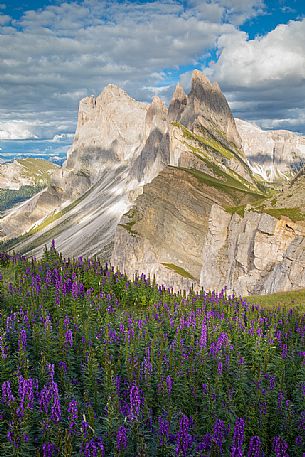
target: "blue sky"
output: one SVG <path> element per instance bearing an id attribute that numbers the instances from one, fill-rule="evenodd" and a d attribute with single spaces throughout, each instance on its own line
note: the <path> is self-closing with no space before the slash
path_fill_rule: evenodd
<path id="1" fill-rule="evenodd" d="M 235 116 L 256 122 L 264 128 L 285 128 L 305 134 L 305 2 L 301 0 L 165 0 L 144 1 L 72 0 L 64 2 L 60 0 L 0 0 L 0 147 L 4 152 L 17 139 L 16 148 L 29 139 L 52 139 L 55 135 L 68 134 L 69 140 L 75 130 L 79 100 L 87 95 L 100 93 L 107 83 L 116 83 L 137 99 L 148 101 L 156 94 L 168 102 L 177 82 L 189 87 L 191 71 L 195 68 L 203 70 L 211 80 L 217 80 L 228 99 Z"/>

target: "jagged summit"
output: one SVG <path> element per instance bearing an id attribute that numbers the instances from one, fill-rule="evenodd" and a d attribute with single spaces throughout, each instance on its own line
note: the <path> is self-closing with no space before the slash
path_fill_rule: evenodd
<path id="1" fill-rule="evenodd" d="M 232 113 L 225 97 L 222 93 L 220 88 L 217 82 L 211 83 L 204 73 L 198 70 L 193 70 L 192 77 L 191 90 L 187 96 L 179 83 L 176 88 L 169 106 L 169 120 L 179 122 L 189 129 L 196 130 L 204 129 L 213 132 L 218 131 L 228 143 L 232 143 L 237 150 L 241 150 L 241 140 L 236 127 Z"/>
<path id="2" fill-rule="evenodd" d="M 195 69 L 192 73 L 192 86 L 198 82 L 200 82 L 200 84 L 203 84 L 208 86 L 212 86 L 211 82 L 203 72 L 197 69 Z"/>
<path id="3" fill-rule="evenodd" d="M 175 100 L 183 100 L 187 98 L 187 96 L 182 85 L 179 83 L 178 83 L 175 88 L 175 90 L 172 97 L 172 101 Z"/>

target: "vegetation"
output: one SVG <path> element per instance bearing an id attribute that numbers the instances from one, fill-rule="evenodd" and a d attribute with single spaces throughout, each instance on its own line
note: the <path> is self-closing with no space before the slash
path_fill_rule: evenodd
<path id="1" fill-rule="evenodd" d="M 226 212 L 230 213 L 231 214 L 237 214 L 242 217 L 244 217 L 244 213 L 245 211 L 246 205 L 241 205 L 237 206 L 227 206 L 224 208 Z"/>
<path id="2" fill-rule="evenodd" d="M 27 200 L 40 191 L 43 188 L 36 186 L 31 186 L 27 185 L 25 186 L 21 186 L 19 190 L 4 189 L 0 189 L 0 213 L 11 208 L 17 204 Z"/>
<path id="3" fill-rule="evenodd" d="M 283 308 L 299 307 L 301 309 L 305 312 L 305 289 L 299 289 L 301 290 L 281 292 L 266 295 L 262 295 L 258 296 L 257 295 L 249 296 L 246 299 L 248 303 L 259 304 L 265 307 L 272 308 L 280 307 Z"/>
<path id="4" fill-rule="evenodd" d="M 199 143 L 212 149 L 216 152 L 228 159 L 230 159 L 234 158 L 235 154 L 230 150 L 222 145 L 218 140 L 209 133 L 209 137 L 204 137 L 200 135 L 194 133 L 181 124 L 177 122 L 174 122 L 173 125 L 180 128 L 183 132 L 183 136 L 187 139 L 193 140 Z"/>
<path id="5" fill-rule="evenodd" d="M 162 265 L 178 274 L 183 277 L 189 279 L 194 280 L 195 278 L 187 271 L 181 267 L 171 263 L 162 263 Z"/>
<path id="6" fill-rule="evenodd" d="M 305 219 L 305 213 L 298 208 L 263 208 L 262 211 L 274 217 L 279 219 L 283 216 L 285 216 L 292 220 L 294 222 L 300 221 L 304 221 Z"/>
<path id="7" fill-rule="evenodd" d="M 201 171 L 194 169 L 189 169 L 183 168 L 183 170 L 197 178 L 199 182 L 203 183 L 209 186 L 213 187 L 222 192 L 230 196 L 237 204 L 241 204 L 245 199 L 247 203 L 258 201 L 258 199 L 262 200 L 262 194 L 259 193 L 241 186 L 240 184 L 236 184 L 231 181 L 225 182 L 213 177 L 210 175 Z"/>
<path id="8" fill-rule="evenodd" d="M 132 208 L 126 213 L 125 218 L 126 216 L 129 220 L 127 221 L 129 222 L 117 224 L 127 230 L 129 234 L 130 234 L 133 236 L 138 235 L 138 232 L 134 230 L 133 229 L 132 227 L 136 224 L 137 220 L 136 219 L 136 209 L 134 208 Z"/>
<path id="9" fill-rule="evenodd" d="M 35 184 L 38 185 L 43 186 L 47 185 L 50 181 L 50 176 L 58 167 L 54 164 L 46 160 L 33 158 L 27 158 L 25 159 L 21 159 L 16 161 L 23 167 L 23 174 L 27 177 L 34 179 Z"/>
<path id="10" fill-rule="evenodd" d="M 51 249 L 45 251 L 42 260 L 36 261 L 19 256 L 0 255 L 0 380 L 1 388 L 0 409 L 0 455 L 4 457 L 18 456 L 65 457 L 79 456 L 157 456 L 193 456 L 302 457 L 305 443 L 304 412 L 305 369 L 304 358 L 304 315 L 299 307 L 270 309 L 250 304 L 244 299 L 222 293 L 192 292 L 187 298 L 156 285 L 143 275 L 132 280 L 94 259 L 64 259 L 56 252 L 54 242 Z"/>

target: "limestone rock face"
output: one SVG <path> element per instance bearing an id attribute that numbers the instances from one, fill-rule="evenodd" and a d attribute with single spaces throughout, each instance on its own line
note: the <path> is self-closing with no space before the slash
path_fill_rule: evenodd
<path id="1" fill-rule="evenodd" d="M 193 73 L 191 91 L 187 96 L 180 85 L 177 86 L 169 107 L 170 132 L 171 140 L 170 150 L 171 158 L 170 164 L 193 169 L 195 156 L 198 149 L 218 166 L 223 167 L 237 173 L 253 185 L 253 178 L 248 164 L 241 147 L 241 140 L 228 104 L 217 83 L 211 83 L 202 72 L 195 70 Z M 195 168 L 200 167 L 200 161 L 197 160 Z"/>
<path id="2" fill-rule="evenodd" d="M 242 145 L 247 158 L 253 171 L 259 174 L 267 181 L 274 181 L 280 179 L 290 178 L 305 165 L 305 137 L 296 134 L 292 132 L 280 130 L 274 131 L 265 131 L 252 123 L 236 119 L 236 123 L 239 134 L 242 140 Z"/>
<path id="3" fill-rule="evenodd" d="M 171 101 L 169 107 L 168 112 L 168 116 L 170 121 L 175 121 L 181 118 L 181 115 L 187 105 L 188 99 L 182 86 L 178 83 L 175 90 Z"/>

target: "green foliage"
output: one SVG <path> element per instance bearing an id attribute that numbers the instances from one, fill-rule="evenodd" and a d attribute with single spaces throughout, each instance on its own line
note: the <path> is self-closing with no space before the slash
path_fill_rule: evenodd
<path id="1" fill-rule="evenodd" d="M 30 158 L 22 159 L 16 161 L 23 167 L 23 172 L 24 176 L 34 180 L 35 184 L 43 187 L 49 184 L 51 175 L 58 167 L 54 164 L 46 160 L 42 159 Z"/>
<path id="2" fill-rule="evenodd" d="M 162 263 L 162 265 L 178 274 L 183 277 L 189 279 L 194 280 L 195 278 L 187 271 L 181 267 L 171 263 Z"/>
<path id="3" fill-rule="evenodd" d="M 247 297 L 247 302 L 255 304 L 259 304 L 265 307 L 272 308 L 279 307 L 288 309 L 294 307 L 298 307 L 305 311 L 305 289 L 300 289 L 300 290 L 280 292 L 271 294 L 263 295 L 253 295 Z"/>
<path id="4" fill-rule="evenodd" d="M 284 216 L 284 217 L 288 217 L 290 219 L 294 222 L 300 221 L 304 221 L 305 219 L 305 213 L 299 208 L 262 208 L 262 211 L 278 219 L 279 219 Z"/>
<path id="5" fill-rule="evenodd" d="M 178 122 L 174 122 L 173 125 L 180 128 L 182 130 L 184 138 L 191 140 L 193 140 L 198 143 L 202 145 L 206 146 L 210 148 L 224 157 L 228 159 L 232 159 L 236 155 L 232 151 L 225 147 L 214 137 L 209 132 L 208 136 L 203 137 L 203 136 L 194 133 Z"/>
<path id="6" fill-rule="evenodd" d="M 25 186 L 21 186 L 19 190 L 4 189 L 0 189 L 0 213 L 11 208 L 15 205 L 24 201 L 30 198 L 41 190 L 42 190 L 42 187 L 36 186 L 31 186 L 27 185 Z"/>

